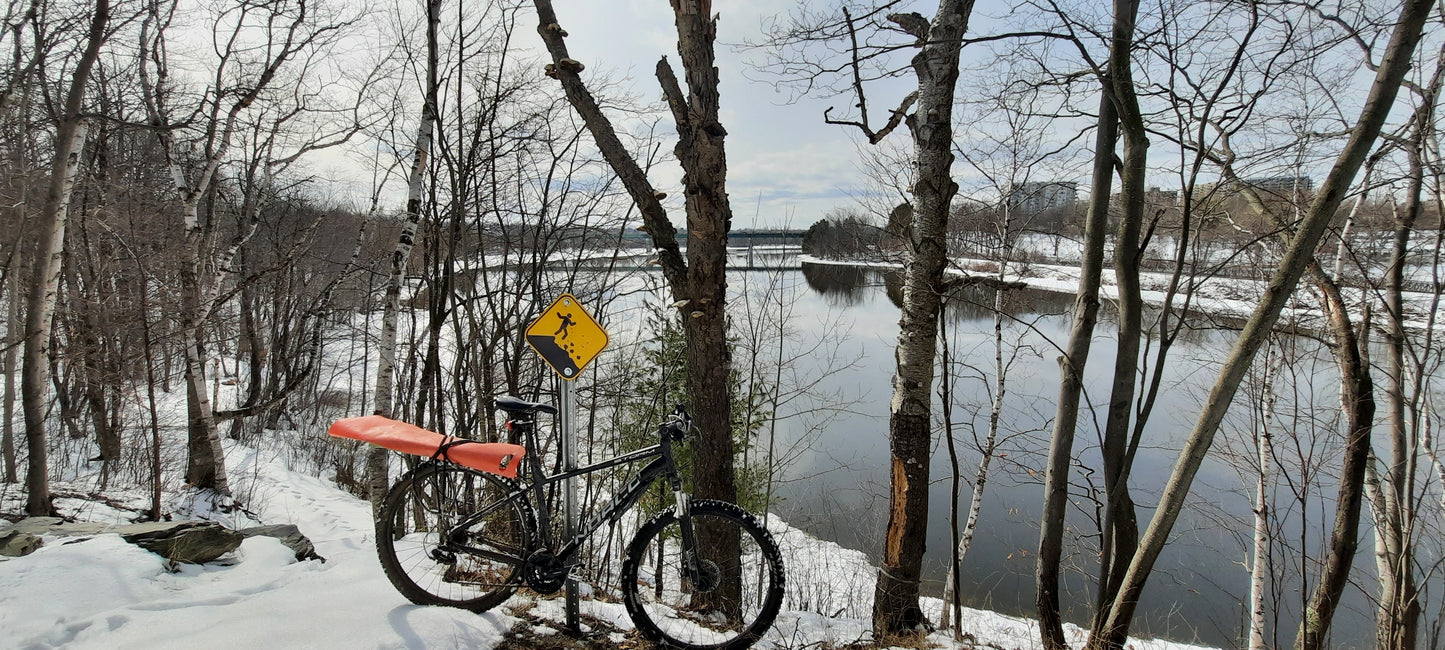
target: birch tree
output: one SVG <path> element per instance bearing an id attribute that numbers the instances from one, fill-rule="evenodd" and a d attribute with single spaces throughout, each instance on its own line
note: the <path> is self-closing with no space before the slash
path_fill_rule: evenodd
<path id="1" fill-rule="evenodd" d="M 439 109 L 437 72 L 439 55 L 437 37 L 441 0 L 429 0 L 426 4 L 426 63 L 423 106 L 408 181 L 408 197 L 404 222 L 391 258 L 390 272 L 384 299 L 382 330 L 378 348 L 378 367 L 373 399 L 377 416 L 393 417 L 393 406 L 398 314 L 400 310 L 400 296 L 406 275 L 406 271 L 421 217 L 424 175 L 427 168 Z M 384 448 L 372 445 L 367 454 L 368 495 L 375 513 L 379 513 L 389 486 L 388 466 L 389 452 Z"/>
<path id="2" fill-rule="evenodd" d="M 28 455 L 26 513 L 33 516 L 55 515 L 49 488 L 45 424 L 46 396 L 49 390 L 48 373 L 50 366 L 49 344 L 56 305 L 60 270 L 70 199 L 89 125 L 81 113 L 90 74 L 106 37 L 111 8 L 108 0 L 98 0 L 91 16 L 83 50 L 77 59 L 60 114 L 56 135 L 51 175 L 41 215 L 36 224 L 36 257 L 27 304 L 21 385 Z"/>
<path id="3" fill-rule="evenodd" d="M 305 68 L 312 54 L 323 53 L 349 22 L 327 22 L 308 0 L 285 0 L 227 8 L 219 15 L 213 45 L 216 58 L 212 72 L 200 96 L 186 97 L 182 83 L 170 76 L 168 34 L 177 10 L 176 4 L 152 0 L 141 30 L 139 78 L 149 123 L 171 175 L 181 214 L 181 233 L 186 259 L 180 270 L 181 315 L 180 324 L 189 410 L 187 483 L 225 495 L 230 494 L 221 439 L 205 372 L 207 324 L 221 302 L 222 288 L 239 251 L 257 229 L 256 205 L 232 233 L 212 210 L 216 186 L 248 111 L 279 84 L 305 82 L 295 68 Z M 185 139 L 181 126 L 194 123 L 200 126 L 194 139 Z M 189 99 L 196 103 L 188 111 L 184 104 Z"/>

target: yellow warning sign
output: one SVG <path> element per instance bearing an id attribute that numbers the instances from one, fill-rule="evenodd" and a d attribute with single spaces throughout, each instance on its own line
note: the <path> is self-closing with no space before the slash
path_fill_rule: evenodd
<path id="1" fill-rule="evenodd" d="M 525 336 L 528 343 L 558 375 L 567 380 L 574 380 L 581 372 L 608 344 L 608 334 L 571 294 L 563 294 L 535 321 L 526 329 Z"/>

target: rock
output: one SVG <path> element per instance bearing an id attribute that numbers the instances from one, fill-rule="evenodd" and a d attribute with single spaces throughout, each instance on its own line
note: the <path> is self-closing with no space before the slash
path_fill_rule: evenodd
<path id="1" fill-rule="evenodd" d="M 210 522 L 154 522 L 117 527 L 112 531 L 119 534 L 127 541 L 158 554 L 172 561 L 199 564 L 210 562 L 236 549 L 244 538 L 241 533 Z"/>
<path id="2" fill-rule="evenodd" d="M 109 526 L 104 524 L 86 523 L 67 523 L 56 517 L 30 517 L 0 530 L 0 535 L 15 531 L 37 535 L 77 536 L 98 534 L 107 530 Z"/>
<path id="3" fill-rule="evenodd" d="M 29 533 L 12 529 L 0 534 L 0 555 L 12 557 L 22 557 L 30 554 L 39 549 L 43 544 L 41 538 Z"/>
<path id="4" fill-rule="evenodd" d="M 277 539 L 294 552 L 297 561 L 318 560 L 325 562 L 326 560 L 315 552 L 313 543 L 293 524 L 277 524 L 249 528 L 241 530 L 240 534 L 246 538 L 258 536 L 269 536 Z"/>

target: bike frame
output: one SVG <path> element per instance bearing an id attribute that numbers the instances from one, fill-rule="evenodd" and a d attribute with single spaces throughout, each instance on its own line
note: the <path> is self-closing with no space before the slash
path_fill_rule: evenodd
<path id="1" fill-rule="evenodd" d="M 511 482 L 512 489 L 505 497 L 459 521 L 446 536 L 454 546 L 469 553 L 512 564 L 525 565 L 528 558 L 511 556 L 465 544 L 466 530 L 496 510 L 517 501 L 528 504 L 527 495 L 532 491 L 540 516 L 535 527 L 541 538 L 535 548 L 548 550 L 564 562 L 580 549 L 587 538 L 606 523 L 615 523 L 623 513 L 632 508 L 659 478 L 666 478 L 674 492 L 684 545 L 684 564 L 691 578 L 697 576 L 699 569 L 693 544 L 694 535 L 690 515 L 691 497 L 683 488 L 672 453 L 672 444 L 666 426 L 659 430 L 660 443 L 586 466 L 548 476 L 543 470 L 542 462 L 535 450 L 535 421 L 529 418 L 508 420 L 508 427 L 519 431 L 523 436 L 533 480 L 530 484 L 522 484 L 520 480 Z M 546 488 L 565 480 L 648 459 L 651 460 L 616 493 L 604 509 L 583 525 L 559 548 L 554 547 L 550 514 L 546 504 Z"/>

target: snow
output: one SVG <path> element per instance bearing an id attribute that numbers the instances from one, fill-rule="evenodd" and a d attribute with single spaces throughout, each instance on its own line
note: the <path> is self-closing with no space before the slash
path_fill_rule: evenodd
<path id="1" fill-rule="evenodd" d="M 173 495 L 172 503 L 188 506 L 192 516 L 204 515 L 239 527 L 259 523 L 296 523 L 326 560 L 297 562 L 292 551 L 270 537 L 248 538 L 236 552 L 213 564 L 168 566 L 166 561 L 109 533 L 77 538 L 47 537 L 45 546 L 27 557 L 0 560 L 0 648 L 189 648 L 201 641 L 214 648 L 493 648 L 514 625 L 531 625 L 530 635 L 558 634 L 564 620 L 562 600 L 520 594 L 499 608 L 480 615 L 456 609 L 414 606 L 397 593 L 383 575 L 376 557 L 369 504 L 308 473 L 291 470 L 282 444 L 259 451 L 228 441 L 227 455 L 251 496 L 247 511 L 219 509 L 201 494 Z M 818 539 L 770 515 L 767 525 L 782 547 L 787 568 L 787 593 L 783 611 L 759 648 L 787 648 L 870 640 L 869 622 L 875 569 L 864 554 Z M 1000 648 L 1038 648 L 1036 625 L 1028 620 L 967 608 L 962 619 L 966 639 Z M 621 603 L 606 598 L 582 600 L 581 612 L 619 630 L 608 632 L 611 642 L 622 643 L 633 627 Z M 124 511 L 72 498 L 59 504 L 66 515 L 108 523 L 125 520 Z M 1142 650 L 1188 650 L 1188 645 L 1139 641 L 1130 646 Z M 936 632 L 928 639 L 938 647 L 959 647 L 944 632 Z M 925 610 L 935 621 L 943 603 L 925 598 Z M 1067 633 L 1079 645 L 1086 639 L 1083 631 L 1070 626 Z M 0 497 L 9 511 L 17 498 L 12 489 Z"/>
<path id="2" fill-rule="evenodd" d="M 193 648 L 199 639 L 216 648 L 297 647 L 320 648 L 397 648 L 494 647 L 517 621 L 502 608 L 480 615 L 455 609 L 413 606 L 395 591 L 380 571 L 371 537 L 369 505 L 314 477 L 289 471 L 277 459 L 258 459 L 254 451 L 233 444 L 227 452 L 255 475 L 258 511 L 270 522 L 296 522 L 327 561 L 296 562 L 292 551 L 273 538 L 248 538 L 232 556 L 205 566 L 181 565 L 169 572 L 163 559 L 108 533 L 82 540 L 48 538 L 44 547 L 30 556 L 0 561 L 0 648 Z"/>
<path id="3" fill-rule="evenodd" d="M 0 558 L 0 648 L 193 648 L 199 641 L 216 648 L 494 648 L 519 625 L 535 636 L 560 634 L 565 619 L 561 598 L 524 594 L 485 614 L 410 604 L 386 579 L 377 560 L 370 504 L 340 489 L 304 460 L 306 448 L 329 444 L 319 432 L 267 431 L 257 448 L 226 440 L 226 455 L 231 484 L 243 509 L 175 483 L 165 486 L 163 509 L 177 518 L 207 519 L 234 528 L 294 522 L 327 561 L 295 561 L 293 552 L 271 538 L 250 538 L 234 553 L 212 564 L 170 566 L 161 558 L 108 533 L 73 538 L 47 537 L 45 547 L 25 558 Z M 766 523 L 782 548 L 787 575 L 784 608 L 759 648 L 817 647 L 871 641 L 872 594 L 877 570 L 864 553 L 815 538 L 770 514 Z M 113 524 L 129 523 L 150 503 L 145 489 L 108 490 L 103 500 L 92 496 L 99 466 L 81 460 L 59 468 L 68 480 L 53 482 L 57 507 L 69 520 Z M 965 607 L 961 626 L 966 642 L 954 643 L 947 632 L 933 632 L 927 643 L 942 648 L 983 646 L 1024 650 L 1040 647 L 1036 622 Z M 183 456 L 184 391 L 160 395 L 167 465 L 175 467 Z M 617 630 L 607 632 L 612 643 L 623 643 L 634 628 L 622 604 L 604 594 L 581 601 L 581 613 Z M 1068 268 L 1034 264 L 1026 281 L 1035 286 L 1072 292 L 1077 279 Z M 0 512 L 21 512 L 21 486 L 0 484 Z M 1190 650 L 1194 646 L 1158 641 L 1131 641 L 1135 650 Z M 332 371 L 333 380 L 360 382 L 344 359 L 328 359 L 341 365 Z M 218 409 L 235 403 L 237 387 L 221 385 L 215 396 Z M 1066 625 L 1067 637 L 1078 647 L 1086 641 L 1086 631 Z M 926 597 L 924 612 L 937 621 L 943 602 Z M 62 456 L 83 459 L 88 454 L 72 453 Z"/>

